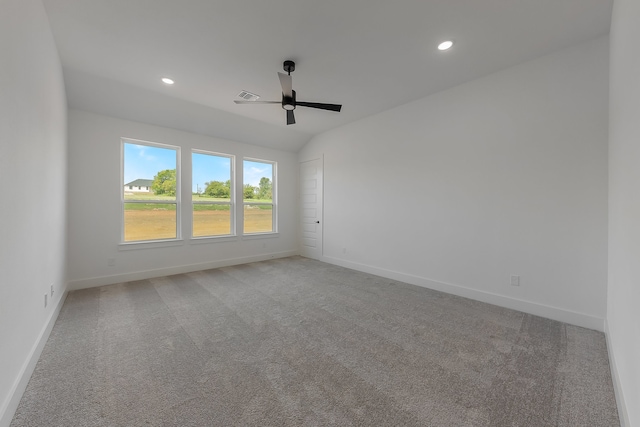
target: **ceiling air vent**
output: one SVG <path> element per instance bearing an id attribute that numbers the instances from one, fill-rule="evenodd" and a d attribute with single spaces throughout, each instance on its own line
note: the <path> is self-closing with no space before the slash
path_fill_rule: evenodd
<path id="1" fill-rule="evenodd" d="M 260 96 L 243 90 L 238 95 L 238 97 L 248 101 L 254 101 L 261 97 Z"/>

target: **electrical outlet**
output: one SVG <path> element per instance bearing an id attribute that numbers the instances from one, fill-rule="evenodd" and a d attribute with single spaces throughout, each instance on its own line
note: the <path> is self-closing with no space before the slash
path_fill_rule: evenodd
<path id="1" fill-rule="evenodd" d="M 116 260 L 113 258 L 109 258 L 107 261 L 107 265 L 110 267 L 115 267 L 116 263 Z"/>
<path id="2" fill-rule="evenodd" d="M 520 276 L 516 275 L 511 275 L 511 278 L 510 282 L 511 286 L 520 286 Z"/>
<path id="3" fill-rule="evenodd" d="M 346 254 L 347 250 L 346 248 L 342 248 L 342 253 L 345 254 Z"/>
<path id="4" fill-rule="evenodd" d="M 54 293 L 54 286 L 53 282 L 50 286 L 50 296 L 53 297 Z"/>
<path id="5" fill-rule="evenodd" d="M 46 309 L 48 302 L 48 295 L 46 292 L 44 295 L 44 306 Z"/>

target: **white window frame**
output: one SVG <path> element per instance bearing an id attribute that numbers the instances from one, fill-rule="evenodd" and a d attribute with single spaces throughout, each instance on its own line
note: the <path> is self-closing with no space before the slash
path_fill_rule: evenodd
<path id="1" fill-rule="evenodd" d="M 121 183 L 120 187 L 121 201 L 120 205 L 121 215 L 121 230 L 120 245 L 136 245 L 163 242 L 174 242 L 182 240 L 181 229 L 182 229 L 181 214 L 181 147 L 167 144 L 122 137 L 121 142 L 120 171 L 120 179 Z M 135 145 L 141 145 L 173 150 L 176 152 L 176 195 L 175 200 L 145 200 L 125 199 L 124 194 L 124 147 L 127 143 Z M 125 241 L 125 203 L 165 204 L 175 204 L 176 208 L 176 238 L 166 238 L 129 241 Z"/>
<path id="2" fill-rule="evenodd" d="M 192 204 L 191 209 L 191 239 L 216 239 L 236 236 L 236 228 L 235 177 L 235 156 L 233 155 L 197 149 L 192 149 L 191 163 L 192 169 L 191 180 L 193 180 L 193 153 L 228 158 L 230 159 L 230 198 L 229 202 L 217 201 L 202 201 L 194 199 L 193 195 L 191 195 Z M 193 218 L 194 206 L 195 204 L 210 205 L 226 205 L 230 206 L 230 234 L 202 236 L 193 236 Z M 193 186 L 193 182 L 191 182 L 191 189 Z"/>
<path id="3" fill-rule="evenodd" d="M 278 194 L 277 175 L 277 161 L 268 160 L 248 157 L 243 157 L 242 190 L 242 213 L 243 235 L 246 236 L 255 236 L 273 234 L 278 233 L 277 194 Z M 245 200 L 244 195 L 244 188 L 245 184 L 244 179 L 244 161 L 263 163 L 272 165 L 272 203 L 256 202 L 251 202 L 249 198 Z M 247 233 L 244 228 L 244 218 L 245 206 L 249 205 L 272 205 L 272 230 L 265 232 L 255 232 Z"/>

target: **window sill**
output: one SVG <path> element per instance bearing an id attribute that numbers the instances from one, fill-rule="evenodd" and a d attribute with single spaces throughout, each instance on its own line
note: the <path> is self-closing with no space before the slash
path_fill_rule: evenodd
<path id="1" fill-rule="evenodd" d="M 217 243 L 233 241 L 237 241 L 238 237 L 237 235 L 225 235 L 223 236 L 212 236 L 192 237 L 189 242 L 191 244 L 196 244 L 196 245 L 200 244 Z"/>
<path id="2" fill-rule="evenodd" d="M 278 237 L 280 233 L 276 232 L 266 232 L 264 233 L 246 234 L 242 236 L 242 240 L 249 240 L 258 239 L 271 238 Z"/>
<path id="3" fill-rule="evenodd" d="M 180 246 L 184 245 L 184 240 L 180 239 L 173 239 L 171 240 L 165 240 L 143 241 L 129 242 L 119 243 L 118 248 L 119 251 L 124 251 L 141 249 L 160 248 L 167 247 Z"/>

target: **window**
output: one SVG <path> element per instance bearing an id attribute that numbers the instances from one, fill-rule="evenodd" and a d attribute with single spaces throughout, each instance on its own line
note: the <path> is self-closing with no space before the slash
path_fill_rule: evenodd
<path id="1" fill-rule="evenodd" d="M 277 230 L 276 199 L 276 163 L 267 161 L 251 159 L 245 159 L 243 163 L 243 191 L 244 225 L 244 234 L 250 234 L 276 232 Z"/>
<path id="2" fill-rule="evenodd" d="M 122 139 L 123 175 L 122 197 L 123 217 L 123 223 L 122 242 L 128 242 L 174 239 L 179 239 L 179 209 L 180 195 L 179 148 L 171 146 L 147 142 Z M 142 186 L 148 187 L 150 191 L 139 191 Z"/>
<path id="3" fill-rule="evenodd" d="M 230 235 L 235 234 L 234 209 L 234 187 L 233 183 L 234 157 L 225 155 L 193 150 L 192 155 L 192 237 L 206 237 Z"/>

